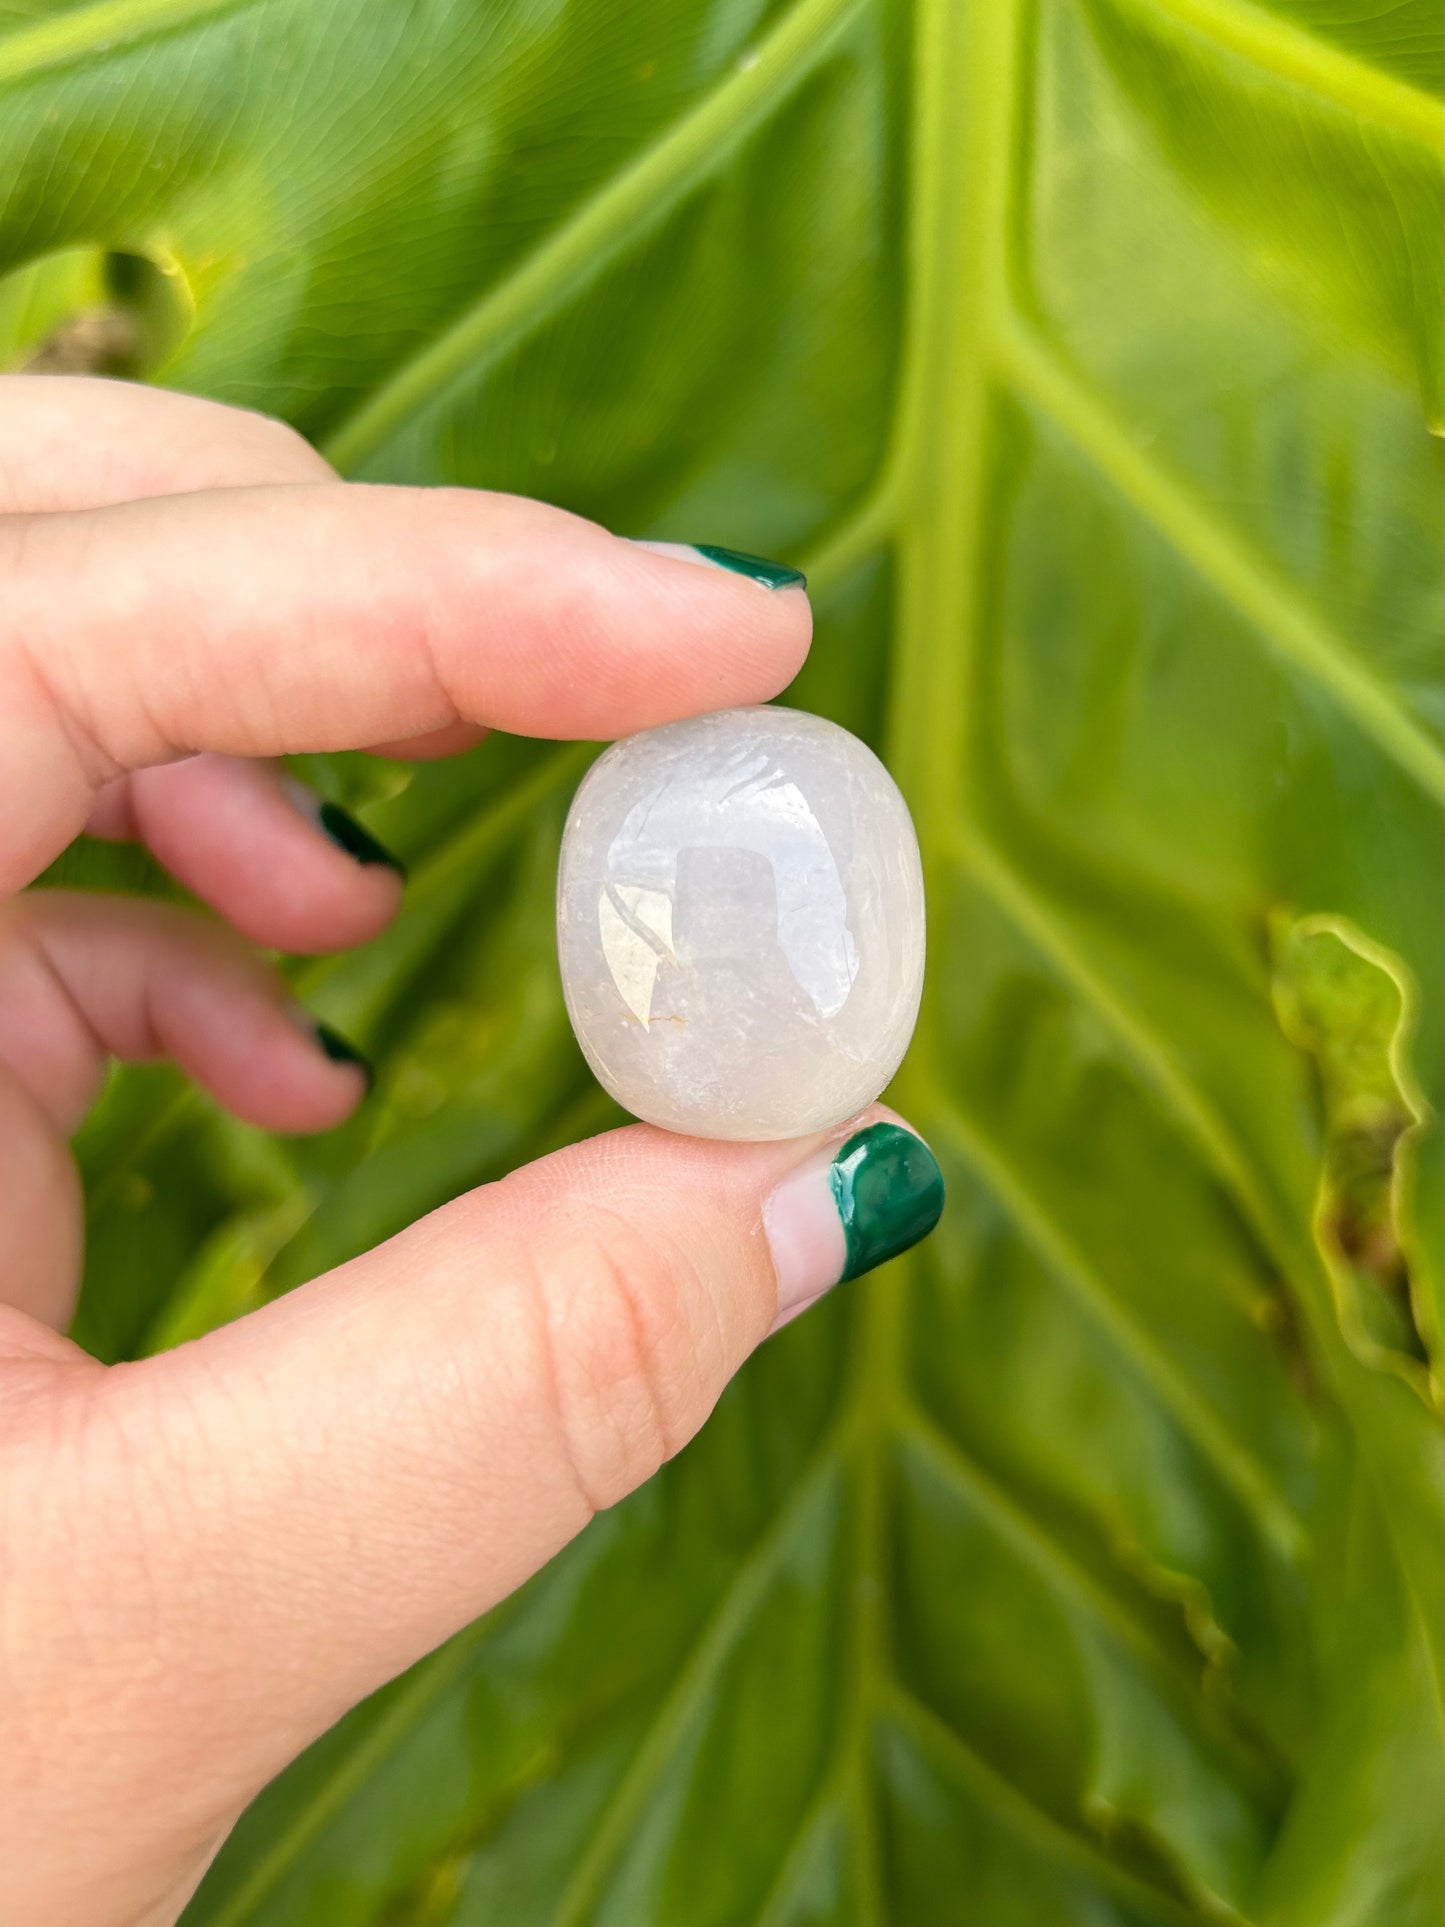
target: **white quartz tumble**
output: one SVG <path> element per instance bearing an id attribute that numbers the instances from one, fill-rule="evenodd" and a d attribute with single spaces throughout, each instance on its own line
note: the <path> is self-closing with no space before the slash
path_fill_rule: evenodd
<path id="1" fill-rule="evenodd" d="M 577 791 L 564 831 L 558 884 L 558 947 L 566 1006 L 585 1057 L 608 1092 L 634 1115 L 677 1132 L 727 1139 L 783 1139 L 831 1127 L 858 1112 L 884 1088 L 903 1058 L 917 1016 L 924 962 L 924 903 L 917 841 L 905 801 L 884 766 L 864 743 L 821 717 L 776 706 L 718 712 L 624 738 L 601 756 Z"/>

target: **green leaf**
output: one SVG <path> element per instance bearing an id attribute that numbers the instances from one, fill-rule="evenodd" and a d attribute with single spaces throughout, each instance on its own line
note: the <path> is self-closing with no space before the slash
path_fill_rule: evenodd
<path id="1" fill-rule="evenodd" d="M 894 1092 L 945 1162 L 951 1205 L 934 1240 L 765 1346 L 689 1451 L 508 1604 L 353 1713 L 256 1802 L 191 1905 L 195 1927 L 912 1923 L 1427 1927 L 1439 1894 L 1441 1615 L 1440 708 L 1441 26 L 1425 0 L 599 0 L 0 0 L 0 340 L 14 361 L 88 303 L 97 259 L 142 263 L 122 284 L 158 379 L 287 415 L 355 476 L 501 487 L 548 496 L 629 533 L 726 542 L 802 562 L 814 583 L 819 641 L 792 695 L 877 741 L 912 801 L 924 850 L 933 941 L 921 1030 Z M 308 996 L 381 1059 L 370 1114 L 320 1144 L 263 1144 L 157 1074 L 119 1080 L 83 1139 L 93 1237 L 80 1332 L 108 1357 L 174 1341 L 331 1265 L 448 1195 L 609 1119 L 568 1037 L 551 961 L 550 867 L 579 752 L 501 741 L 409 780 L 335 758 L 318 769 L 413 867 L 407 911 L 379 944 L 296 973 Z"/>

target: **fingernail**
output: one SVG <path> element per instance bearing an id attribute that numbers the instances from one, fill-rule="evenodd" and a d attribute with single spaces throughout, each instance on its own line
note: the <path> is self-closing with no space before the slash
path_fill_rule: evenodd
<path id="1" fill-rule="evenodd" d="M 740 575 L 772 590 L 806 586 L 806 575 L 798 569 L 745 552 L 710 544 L 689 544 L 644 540 L 636 545 L 655 552 Z"/>
<path id="2" fill-rule="evenodd" d="M 897 1124 L 882 1119 L 814 1155 L 779 1184 L 763 1209 L 764 1225 L 778 1280 L 778 1313 L 774 1331 L 838 1283 L 855 1278 L 911 1247 L 935 1227 L 944 1206 L 944 1185 L 939 1165 L 921 1138 Z"/>
<path id="3" fill-rule="evenodd" d="M 331 842 L 362 866 L 385 866 L 404 879 L 407 873 L 406 865 L 384 845 L 352 815 L 337 804 L 320 798 L 303 784 L 289 778 L 283 784 L 295 807 L 321 830 Z"/>
<path id="4" fill-rule="evenodd" d="M 375 1082 L 375 1071 L 369 1059 L 343 1035 L 327 1023 L 303 1011 L 298 1013 L 305 1028 L 311 1033 L 320 1049 L 331 1062 L 358 1067 L 365 1076 L 367 1091 L 371 1090 Z"/>

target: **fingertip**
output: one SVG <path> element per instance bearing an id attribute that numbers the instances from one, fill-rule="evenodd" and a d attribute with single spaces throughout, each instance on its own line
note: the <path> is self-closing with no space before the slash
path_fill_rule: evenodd
<path id="1" fill-rule="evenodd" d="M 309 1040 L 322 1069 L 313 1061 L 300 1081 L 284 1091 L 288 1122 L 274 1127 L 296 1134 L 316 1134 L 345 1123 L 370 1095 L 377 1079 L 373 1064 L 343 1033 L 297 1006 L 289 1015 Z"/>
<path id="2" fill-rule="evenodd" d="M 812 636 L 812 611 L 799 572 L 776 565 L 779 587 L 764 587 L 759 575 L 708 560 L 701 546 L 655 547 L 535 501 L 445 491 L 430 507 L 425 552 L 440 610 L 431 635 L 440 677 L 459 713 L 522 734 L 551 738 L 608 739 L 711 710 L 768 701 L 788 685 L 805 661 Z M 749 557 L 759 571 L 775 566 Z"/>
<path id="3" fill-rule="evenodd" d="M 739 576 L 771 592 L 794 590 L 806 591 L 807 577 L 803 570 L 789 563 L 776 561 L 753 553 L 719 545 L 687 543 L 634 538 L 635 547 L 691 564 Z"/>
<path id="4" fill-rule="evenodd" d="M 375 1085 L 375 1070 L 370 1060 L 343 1034 L 322 1020 L 312 1017 L 307 1020 L 318 1047 L 330 1064 L 343 1066 L 360 1074 L 363 1096 L 368 1095 Z"/>
<path id="5" fill-rule="evenodd" d="M 877 1102 L 836 1126 L 798 1139 L 760 1142 L 706 1140 L 639 1125 L 594 1142 L 593 1156 L 611 1162 L 610 1188 L 634 1210 L 660 1222 L 670 1209 L 667 1199 L 683 1199 L 694 1214 L 708 1201 L 749 1240 L 759 1232 L 775 1290 L 770 1331 L 775 1331 L 839 1286 L 883 1265 L 929 1236 L 944 1209 L 944 1181 L 938 1162 L 920 1132 L 896 1110 Z"/>
<path id="6" fill-rule="evenodd" d="M 284 788 L 293 805 L 304 818 L 314 824 L 326 839 L 363 869 L 378 868 L 391 871 L 404 883 L 408 874 L 406 864 L 385 845 L 357 818 L 339 804 L 319 797 L 292 779 L 285 779 Z"/>
<path id="7" fill-rule="evenodd" d="M 347 948 L 375 937 L 393 921 L 402 900 L 406 866 L 355 817 L 269 765 L 232 757 L 198 756 L 179 763 L 136 773 L 131 780 L 137 826 L 154 855 L 184 884 L 254 943 L 307 956 Z"/>
<path id="8" fill-rule="evenodd" d="M 711 667 L 713 678 L 724 677 L 733 687 L 725 699 L 728 706 L 770 700 L 791 682 L 803 666 L 812 642 L 813 614 L 804 572 L 788 564 L 715 545 L 625 539 L 625 546 L 661 584 L 685 621 L 705 621 L 721 652 Z"/>
<path id="9" fill-rule="evenodd" d="M 374 1087 L 374 1071 L 368 1059 L 342 1034 L 297 1004 L 260 1003 L 246 1008 L 233 995 L 213 1010 L 194 1009 L 173 1030 L 176 1060 L 234 1114 L 261 1129 L 293 1135 L 313 1135 L 333 1129 L 350 1118 Z M 209 987 L 197 986 L 197 1002 L 211 1003 Z"/>
<path id="10" fill-rule="evenodd" d="M 773 1331 L 819 1300 L 827 1291 L 886 1264 L 927 1237 L 939 1221 L 944 1207 L 944 1183 L 940 1166 L 921 1134 L 890 1108 L 876 1104 L 828 1134 L 772 1189 L 763 1207 L 763 1221 L 777 1279 L 777 1313 Z"/>

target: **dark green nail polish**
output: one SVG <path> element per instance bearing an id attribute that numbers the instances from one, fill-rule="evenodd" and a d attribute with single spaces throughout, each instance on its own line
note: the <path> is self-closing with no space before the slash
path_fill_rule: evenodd
<path id="1" fill-rule="evenodd" d="M 346 1038 L 332 1027 L 319 1019 L 311 1018 L 310 1023 L 318 1044 L 325 1056 L 333 1062 L 355 1066 L 364 1071 L 368 1092 L 375 1083 L 375 1071 L 369 1060 Z"/>
<path id="2" fill-rule="evenodd" d="M 747 553 L 716 545 L 694 544 L 697 553 L 727 570 L 744 576 L 770 589 L 806 586 L 806 575 L 798 569 Z"/>
<path id="3" fill-rule="evenodd" d="M 361 865 L 379 865 L 388 867 L 404 878 L 407 867 L 356 819 L 334 802 L 324 801 L 318 806 L 317 819 L 320 827 L 330 840 Z"/>
<path id="4" fill-rule="evenodd" d="M 855 1134 L 843 1144 L 830 1166 L 829 1180 L 845 1233 L 847 1260 L 842 1279 L 848 1280 L 870 1270 L 915 1244 L 935 1227 L 944 1206 L 944 1187 L 941 1171 L 929 1148 L 911 1132 L 882 1120 Z"/>

